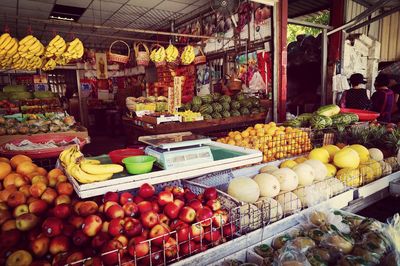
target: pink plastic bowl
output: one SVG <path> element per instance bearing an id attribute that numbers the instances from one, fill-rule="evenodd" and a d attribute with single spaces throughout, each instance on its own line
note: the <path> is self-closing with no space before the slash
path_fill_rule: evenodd
<path id="1" fill-rule="evenodd" d="M 112 151 L 108 154 L 112 162 L 116 164 L 122 164 L 122 160 L 127 157 L 143 155 L 145 154 L 143 149 L 138 149 L 128 148 L 126 149 L 120 149 Z"/>

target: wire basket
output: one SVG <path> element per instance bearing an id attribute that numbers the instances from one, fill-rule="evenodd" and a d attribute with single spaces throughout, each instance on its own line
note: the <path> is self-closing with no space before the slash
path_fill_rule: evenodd
<path id="1" fill-rule="evenodd" d="M 221 203 L 223 211 L 219 214 L 212 217 L 192 224 L 188 226 L 178 226 L 173 230 L 166 234 L 149 239 L 124 247 L 99 254 L 98 259 L 107 261 L 113 259 L 112 265 L 142 265 L 165 265 L 170 264 L 218 245 L 244 234 L 244 231 L 240 227 L 240 217 L 235 216 L 236 212 L 231 210 L 236 210 L 240 203 L 222 191 L 217 191 L 218 195 L 218 199 Z M 156 185 L 154 187 L 158 193 L 167 187 L 178 186 L 190 190 L 197 195 L 201 195 L 207 187 L 201 184 L 194 183 L 189 181 L 179 180 Z M 87 258 L 68 264 L 70 265 L 81 265 L 94 259 L 89 257 Z M 139 254 L 141 248 L 145 248 L 146 254 Z M 131 190 L 132 195 L 136 193 L 139 189 Z M 191 230 L 190 233 L 184 230 Z"/>
<path id="2" fill-rule="evenodd" d="M 198 49 L 200 54 L 195 57 L 194 60 L 194 65 L 197 65 L 206 63 L 206 57 L 201 47 L 200 48 L 200 45 Z"/>
<path id="3" fill-rule="evenodd" d="M 136 60 L 138 66 L 148 66 L 149 64 L 150 59 L 149 55 L 149 50 L 146 44 L 142 43 L 143 42 L 139 42 L 134 44 L 134 48 Z M 140 50 L 142 48 L 145 50 Z"/>
<path id="4" fill-rule="evenodd" d="M 124 41 L 120 40 L 115 40 L 110 46 L 108 56 L 110 61 L 125 64 L 129 61 L 130 53 L 130 49 L 128 44 Z M 122 43 L 126 46 L 128 50 L 128 54 L 126 55 L 117 54 L 112 52 L 112 47 L 117 43 Z"/>

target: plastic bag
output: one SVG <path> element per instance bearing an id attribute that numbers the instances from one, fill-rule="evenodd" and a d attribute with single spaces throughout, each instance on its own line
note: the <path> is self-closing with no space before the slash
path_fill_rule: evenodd
<path id="1" fill-rule="evenodd" d="M 259 72 L 255 72 L 252 78 L 249 83 L 250 92 L 251 91 L 255 92 L 262 91 L 266 91 L 267 87 L 260 73 Z"/>
<path id="2" fill-rule="evenodd" d="M 275 258 L 273 266 L 284 266 L 288 265 L 299 266 L 311 266 L 304 252 L 303 252 L 289 241 L 285 245 L 282 249 L 281 252 L 277 258 Z"/>

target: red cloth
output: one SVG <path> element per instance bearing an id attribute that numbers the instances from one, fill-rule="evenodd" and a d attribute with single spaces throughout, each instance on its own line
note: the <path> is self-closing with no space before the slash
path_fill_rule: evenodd
<path id="1" fill-rule="evenodd" d="M 268 84 L 271 84 L 272 71 L 271 58 L 270 53 L 262 51 L 257 53 L 257 57 L 258 67 L 260 73 L 263 79 L 267 86 L 268 88 Z"/>

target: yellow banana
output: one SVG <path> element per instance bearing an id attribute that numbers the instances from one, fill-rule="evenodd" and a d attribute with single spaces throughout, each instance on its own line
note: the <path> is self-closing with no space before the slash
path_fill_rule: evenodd
<path id="1" fill-rule="evenodd" d="M 9 37 L 6 37 L 6 38 L 0 46 L 0 49 L 5 49 L 6 45 L 7 47 L 13 39 L 10 35 Z"/>
<path id="2" fill-rule="evenodd" d="M 55 43 L 62 38 L 60 37 L 62 36 L 57 35 L 49 42 L 48 47 L 50 47 L 54 45 L 54 43 Z"/>
<path id="3" fill-rule="evenodd" d="M 112 173 L 104 174 L 100 174 L 92 175 L 94 174 L 89 174 L 83 171 L 79 166 L 79 165 L 74 164 L 70 169 L 70 173 L 72 176 L 73 177 L 81 183 L 90 183 L 107 180 L 111 178 L 113 174 Z"/>
<path id="4" fill-rule="evenodd" d="M 10 42 L 4 47 L 4 50 L 8 50 L 7 51 L 11 49 L 15 44 L 17 41 L 15 38 L 12 38 Z"/>
<path id="5" fill-rule="evenodd" d="M 0 48 L 2 45 L 4 41 L 5 43 L 6 38 L 7 39 L 12 37 L 8 34 L 10 33 L 3 33 L 0 37 Z"/>
<path id="6" fill-rule="evenodd" d="M 28 35 L 24 37 L 19 43 L 21 45 L 28 45 L 28 46 L 32 45 L 35 41 L 36 38 L 32 35 Z"/>
<path id="7" fill-rule="evenodd" d="M 38 41 L 36 42 L 32 45 L 29 47 L 29 51 L 38 51 L 39 48 L 40 50 L 40 42 Z"/>
<path id="8" fill-rule="evenodd" d="M 24 53 L 28 51 L 29 50 L 29 46 L 21 45 L 20 45 L 18 49 L 18 50 L 20 53 Z"/>
<path id="9" fill-rule="evenodd" d="M 125 169 L 120 165 L 116 164 L 104 164 L 96 165 L 88 163 L 85 163 L 85 161 L 82 161 L 80 165 L 81 169 L 85 172 L 89 174 L 98 175 L 98 174 L 117 173 L 121 172 Z"/>
<path id="10" fill-rule="evenodd" d="M 84 159 L 80 162 L 82 163 L 95 165 L 99 165 L 102 163 L 98 160 L 92 159 Z"/>

